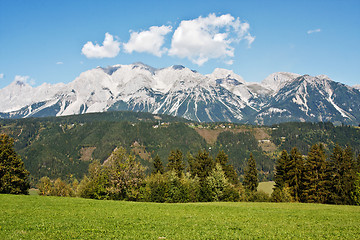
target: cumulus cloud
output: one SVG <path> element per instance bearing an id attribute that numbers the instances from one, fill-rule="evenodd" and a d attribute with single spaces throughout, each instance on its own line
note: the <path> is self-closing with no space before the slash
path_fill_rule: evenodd
<path id="1" fill-rule="evenodd" d="M 18 82 L 31 85 L 35 85 L 35 80 L 31 78 L 29 77 L 31 76 L 26 76 L 16 75 L 14 79 L 15 82 Z"/>
<path id="2" fill-rule="evenodd" d="M 88 58 L 113 58 L 117 56 L 120 51 L 120 42 L 114 39 L 112 35 L 106 32 L 105 37 L 105 38 L 101 47 L 97 42 L 95 45 L 91 42 L 90 41 L 85 44 L 82 49 L 82 54 L 83 54 Z"/>
<path id="3" fill-rule="evenodd" d="M 247 41 L 249 48 L 255 37 L 251 36 L 249 32 L 250 27 L 248 23 L 239 21 L 239 18 L 235 18 L 229 14 L 223 15 L 218 17 L 214 14 L 210 14 L 206 17 L 201 17 L 191 20 L 181 21 L 180 25 L 175 31 L 172 38 L 171 47 L 169 51 L 169 55 L 183 58 L 187 58 L 197 65 L 202 65 L 210 59 L 220 58 L 227 59 L 223 60 L 229 64 L 233 62 L 227 58 L 232 58 L 234 55 L 234 49 L 233 44 L 243 40 Z"/>
<path id="4" fill-rule="evenodd" d="M 316 33 L 321 32 L 321 29 L 315 29 L 313 30 L 308 30 L 307 33 L 308 34 Z"/>
<path id="5" fill-rule="evenodd" d="M 64 63 L 60 61 L 55 63 L 58 65 L 62 65 Z"/>
<path id="6" fill-rule="evenodd" d="M 126 52 L 131 53 L 134 51 L 139 52 L 144 52 L 152 54 L 156 56 L 161 57 L 163 53 L 164 53 L 168 50 L 162 47 L 164 43 L 165 35 L 171 32 L 172 28 L 171 26 L 151 26 L 148 31 L 135 32 L 131 32 L 130 39 L 127 43 L 124 43 L 124 48 Z"/>
<path id="7" fill-rule="evenodd" d="M 0 79 L 3 79 L 4 78 L 4 74 L 2 73 L 0 73 Z"/>

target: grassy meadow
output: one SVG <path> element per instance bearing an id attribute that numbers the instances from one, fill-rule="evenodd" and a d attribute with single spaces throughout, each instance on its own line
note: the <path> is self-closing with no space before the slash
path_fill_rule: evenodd
<path id="1" fill-rule="evenodd" d="M 0 195 L 0 239 L 357 239 L 360 235 L 360 207 L 354 206 L 338 206 L 314 204 L 280 203 L 202 203 L 168 204 L 94 200 L 75 198 L 49 197 L 32 195 L 28 196 L 6 195 Z"/>
<path id="2" fill-rule="evenodd" d="M 260 182 L 257 189 L 258 191 L 262 191 L 268 194 L 269 195 L 271 195 L 272 194 L 275 183 L 274 181 L 269 181 L 267 182 Z"/>

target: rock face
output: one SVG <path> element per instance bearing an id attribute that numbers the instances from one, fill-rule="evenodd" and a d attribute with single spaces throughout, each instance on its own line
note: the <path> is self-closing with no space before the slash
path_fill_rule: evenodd
<path id="1" fill-rule="evenodd" d="M 212 74 L 203 75 L 185 67 L 177 65 L 161 69 L 156 69 L 142 63 L 136 63 L 129 65 L 116 65 L 105 68 L 99 67 L 82 73 L 72 83 L 55 85 L 45 84 L 35 88 L 23 82 L 14 82 L 0 90 L 0 118 L 22 118 L 29 117 L 58 116 L 96 112 L 123 110 L 142 111 L 180 116 L 197 121 L 223 121 L 264 124 L 269 124 L 287 121 L 326 121 L 356 124 L 360 121 L 360 93 L 359 89 L 336 82 L 323 75 L 314 77 L 306 75 L 302 76 L 297 74 L 280 72 L 271 74 L 260 83 L 246 83 L 242 77 L 229 70 L 216 68 Z"/>

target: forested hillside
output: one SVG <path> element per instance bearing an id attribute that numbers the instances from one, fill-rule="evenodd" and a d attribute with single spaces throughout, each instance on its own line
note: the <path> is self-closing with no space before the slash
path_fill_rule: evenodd
<path id="1" fill-rule="evenodd" d="M 186 161 L 188 153 L 195 154 L 202 149 L 207 149 L 214 158 L 221 149 L 228 155 L 229 160 L 241 177 L 247 159 L 252 152 L 256 161 L 261 180 L 272 179 L 275 159 L 284 148 L 289 151 L 293 147 L 298 147 L 302 154 L 306 155 L 312 145 L 319 142 L 323 143 L 327 152 L 331 151 L 335 143 L 345 146 L 349 144 L 354 150 L 355 154 L 360 153 L 360 129 L 352 127 L 342 126 L 336 127 L 329 123 L 314 124 L 310 123 L 288 123 L 276 125 L 270 127 L 221 123 L 202 124 L 164 115 L 154 115 L 147 113 L 121 112 L 110 112 L 63 117 L 35 118 L 12 120 L 0 120 L 1 127 L 0 132 L 8 134 L 15 139 L 15 148 L 22 158 L 26 167 L 30 172 L 34 184 L 43 176 L 47 176 L 53 179 L 60 177 L 64 179 L 76 178 L 81 179 L 83 174 L 87 172 L 89 164 L 95 160 L 104 161 L 116 147 L 122 147 L 134 155 L 143 165 L 148 167 L 147 171 L 151 172 L 153 158 L 158 154 L 162 162 L 166 165 L 168 156 L 171 150 L 178 149 L 183 152 Z"/>
<path id="2" fill-rule="evenodd" d="M 329 155 L 337 143 L 341 146 L 350 146 L 356 155 L 360 153 L 360 127 L 344 126 L 335 126 L 331 123 L 328 122 L 324 123 L 312 123 L 290 122 L 288 123 L 284 123 L 272 126 L 272 140 L 280 149 L 284 149 L 289 152 L 293 147 L 297 147 L 302 154 L 307 154 L 310 150 L 311 146 L 318 143 L 322 143 L 324 145 L 326 154 Z"/>

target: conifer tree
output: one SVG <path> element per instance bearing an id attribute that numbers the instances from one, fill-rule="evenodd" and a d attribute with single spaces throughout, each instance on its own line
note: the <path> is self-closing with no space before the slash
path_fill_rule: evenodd
<path id="1" fill-rule="evenodd" d="M 303 159 L 301 154 L 295 146 L 291 151 L 290 154 L 289 160 L 287 164 L 285 164 L 285 183 L 290 189 L 290 193 L 294 201 L 300 201 L 301 187 L 301 177 L 303 170 Z"/>
<path id="2" fill-rule="evenodd" d="M 24 164 L 20 157 L 17 154 L 14 149 L 14 140 L 5 134 L 0 134 L 0 193 L 15 194 L 28 194 L 29 185 L 28 180 L 29 172 L 24 168 Z"/>
<path id="3" fill-rule="evenodd" d="M 344 165 L 345 170 L 344 173 L 344 181 L 343 179 L 345 193 L 344 200 L 344 204 L 353 204 L 353 202 L 351 198 L 351 194 L 354 190 L 355 182 L 357 178 L 356 170 L 357 166 L 357 165 L 354 158 L 354 154 L 351 147 L 349 145 L 345 148 L 344 153 L 345 162 Z"/>
<path id="4" fill-rule="evenodd" d="M 256 162 L 254 158 L 252 153 L 250 153 L 250 156 L 247 163 L 247 166 L 244 173 L 244 182 L 243 182 L 245 189 L 252 192 L 257 191 L 258 183 L 258 174 L 256 166 Z"/>
<path id="5" fill-rule="evenodd" d="M 283 189 L 284 185 L 285 187 L 286 177 L 286 165 L 288 164 L 289 160 L 289 156 L 286 150 L 281 151 L 281 155 L 277 161 L 275 169 L 275 174 L 274 178 L 275 184 L 275 188 Z"/>
<path id="6" fill-rule="evenodd" d="M 198 154 L 191 158 L 189 162 L 190 173 L 193 178 L 194 178 L 198 177 L 199 179 L 200 190 L 199 191 L 199 201 L 211 201 L 212 199 L 212 191 L 206 180 L 207 178 L 211 173 L 215 166 L 215 164 L 212 158 L 206 150 L 202 150 L 204 151 L 199 151 Z"/>
<path id="7" fill-rule="evenodd" d="M 326 168 L 327 170 L 326 158 L 323 147 L 324 146 L 316 144 L 311 147 L 306 160 L 304 167 L 304 172 L 302 182 L 302 200 L 305 202 L 322 203 L 326 203 L 328 194 L 326 186 Z"/>
<path id="8" fill-rule="evenodd" d="M 215 159 L 215 162 L 219 164 L 224 172 L 226 177 L 229 181 L 229 182 L 233 184 L 237 184 L 239 183 L 238 176 L 233 166 L 234 165 L 228 164 L 228 156 L 222 149 L 217 155 Z"/>
<path id="9" fill-rule="evenodd" d="M 168 161 L 167 168 L 169 171 L 174 171 L 177 173 L 178 177 L 181 177 L 185 167 L 184 164 L 183 160 L 183 156 L 182 152 L 178 149 L 174 151 L 174 150 L 171 151 L 168 157 Z"/>
<path id="10" fill-rule="evenodd" d="M 206 150 L 202 150 L 204 151 L 199 151 L 198 154 L 191 158 L 189 162 L 190 173 L 193 177 L 198 176 L 200 181 L 206 180 L 204 179 L 209 176 L 210 172 L 212 171 L 215 166 L 215 164 L 212 158 Z"/>
<path id="11" fill-rule="evenodd" d="M 351 195 L 354 189 L 354 183 L 356 179 L 356 170 L 355 172 L 356 165 L 353 158 L 353 153 L 350 147 L 346 147 L 344 151 L 338 144 L 334 148 L 333 152 L 330 158 L 330 162 L 332 173 L 332 181 L 331 198 L 330 203 L 341 204 L 352 204 L 353 202 Z"/>
<path id="12" fill-rule="evenodd" d="M 164 172 L 164 167 L 160 158 L 158 155 L 156 155 L 153 161 L 153 163 L 154 169 L 152 173 L 154 174 L 158 173 L 163 174 Z"/>

